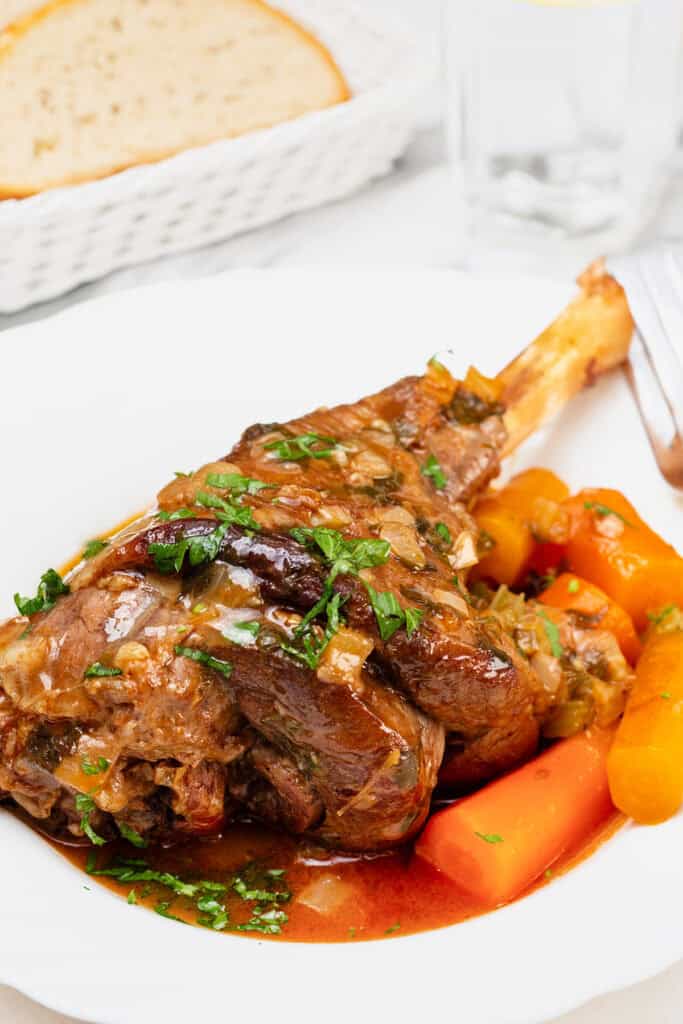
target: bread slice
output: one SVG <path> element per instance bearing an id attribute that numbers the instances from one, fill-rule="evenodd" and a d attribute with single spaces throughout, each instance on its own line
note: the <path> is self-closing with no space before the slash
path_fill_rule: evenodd
<path id="1" fill-rule="evenodd" d="M 133 165 L 158 161 L 188 148 L 266 128 L 344 101 L 350 97 L 343 75 L 326 49 L 303 28 L 261 0 L 52 0 L 0 32 L 0 198 L 27 196 L 50 188 L 101 178 Z"/>

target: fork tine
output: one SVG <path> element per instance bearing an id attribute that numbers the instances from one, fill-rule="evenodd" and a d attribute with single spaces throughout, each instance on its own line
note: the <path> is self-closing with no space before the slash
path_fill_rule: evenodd
<path id="1" fill-rule="evenodd" d="M 610 270 L 624 288 L 636 326 L 636 330 L 627 371 L 627 378 L 660 471 L 672 486 L 683 489 L 683 364 L 675 343 L 679 341 L 683 347 L 683 276 L 674 254 L 658 248 L 620 260 L 610 261 Z"/>
<path id="2" fill-rule="evenodd" d="M 673 251 L 658 248 L 644 253 L 639 260 L 644 283 L 649 293 L 653 313 L 660 328 L 641 332 L 678 433 L 682 433 L 683 399 L 683 367 L 673 339 L 679 339 L 679 344 L 683 345 L 683 299 Z"/>

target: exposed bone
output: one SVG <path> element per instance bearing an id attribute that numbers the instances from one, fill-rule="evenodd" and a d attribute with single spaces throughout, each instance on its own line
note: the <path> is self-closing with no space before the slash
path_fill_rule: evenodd
<path id="1" fill-rule="evenodd" d="M 578 280 L 581 291 L 553 323 L 502 371 L 497 379 L 503 386 L 501 399 L 506 407 L 505 423 L 509 434 L 502 455 L 509 454 L 553 416 L 576 394 L 603 374 L 623 363 L 627 357 L 633 331 L 633 323 L 624 292 L 618 283 L 605 272 L 603 261 L 598 261 L 587 268 Z"/>

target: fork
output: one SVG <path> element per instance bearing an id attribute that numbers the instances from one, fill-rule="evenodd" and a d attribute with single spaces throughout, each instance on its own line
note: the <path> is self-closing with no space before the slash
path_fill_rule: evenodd
<path id="1" fill-rule="evenodd" d="M 608 269 L 624 289 L 636 325 L 626 375 L 660 472 L 672 487 L 683 490 L 683 250 L 676 250 L 669 246 L 657 245 L 624 257 L 613 258 L 608 261 Z"/>

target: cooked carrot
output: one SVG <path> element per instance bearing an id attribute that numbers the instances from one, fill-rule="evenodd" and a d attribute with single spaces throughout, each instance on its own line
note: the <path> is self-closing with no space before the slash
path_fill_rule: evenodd
<path id="1" fill-rule="evenodd" d="M 570 537 L 567 547 L 567 560 L 570 569 L 598 586 L 630 615 L 637 629 L 642 629 L 647 625 L 648 613 L 670 603 L 683 604 L 683 560 L 678 553 L 646 524 L 622 494 L 608 489 L 584 490 L 564 504 L 570 515 Z"/>
<path id="2" fill-rule="evenodd" d="M 487 906 L 496 906 L 514 899 L 531 885 L 564 853 L 576 848 L 613 810 L 607 781 L 606 758 L 613 730 L 593 730 L 560 742 L 534 760 L 469 797 L 432 816 L 416 846 L 416 852 Z"/>
<path id="3" fill-rule="evenodd" d="M 565 484 L 552 471 L 541 469 L 530 469 L 516 476 L 501 490 L 488 492 L 478 502 L 473 513 L 480 528 L 493 541 L 493 547 L 481 560 L 474 573 L 476 578 L 489 578 L 500 584 L 512 585 L 520 579 L 530 562 L 540 535 L 545 540 L 557 540 L 555 534 L 558 523 L 566 514 L 560 505 L 570 494 Z"/>
<path id="4" fill-rule="evenodd" d="M 608 759 L 608 776 L 613 801 L 623 811 L 641 824 L 656 824 L 673 816 L 683 804 L 683 632 L 655 634 L 647 643 L 636 670 L 636 682 Z"/>
<path id="5" fill-rule="evenodd" d="M 614 634 L 624 655 L 632 665 L 637 661 L 643 648 L 630 616 L 622 608 L 595 585 L 571 573 L 563 573 L 539 597 L 540 603 L 567 611 L 576 611 L 586 618 L 592 627 L 610 631 Z"/>

